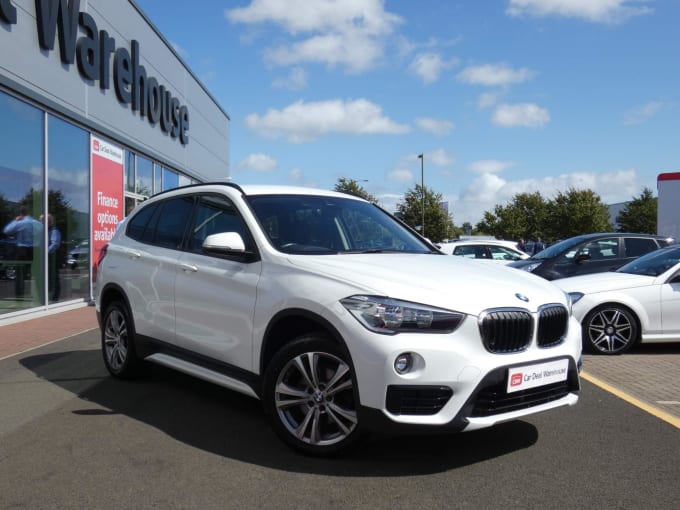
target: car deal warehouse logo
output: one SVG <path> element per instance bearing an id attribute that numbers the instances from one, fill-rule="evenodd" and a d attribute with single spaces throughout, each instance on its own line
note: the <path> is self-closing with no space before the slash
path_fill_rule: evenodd
<path id="1" fill-rule="evenodd" d="M 138 41 L 131 40 L 130 51 L 123 47 L 116 48 L 116 40 L 105 30 L 99 30 L 93 17 L 89 13 L 79 11 L 80 0 L 35 0 L 36 18 L 39 44 L 42 49 L 49 51 L 54 49 L 55 37 L 58 33 L 61 62 L 70 65 L 77 61 L 77 67 L 84 80 L 99 81 L 100 90 L 108 90 L 112 83 L 119 101 L 124 104 L 131 104 L 132 111 L 137 112 L 153 125 L 159 124 L 162 131 L 179 140 L 182 145 L 188 145 L 189 115 L 188 108 L 180 103 L 164 85 L 160 85 L 155 77 L 147 75 L 145 67 L 140 64 L 140 49 Z M 0 0 L 0 20 L 9 24 L 17 24 L 16 9 L 9 0 Z M 79 25 L 84 35 L 76 40 Z M 113 76 L 111 76 L 111 58 L 113 54 Z"/>

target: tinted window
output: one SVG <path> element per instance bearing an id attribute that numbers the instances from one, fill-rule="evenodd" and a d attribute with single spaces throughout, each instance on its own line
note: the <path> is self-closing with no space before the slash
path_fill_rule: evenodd
<path id="1" fill-rule="evenodd" d="M 193 203 L 193 197 L 178 197 L 164 201 L 161 205 L 161 209 L 153 240 L 153 244 L 163 247 L 173 249 L 179 249 L 181 245 L 187 225 L 189 221 Z"/>
<path id="2" fill-rule="evenodd" d="M 627 257 L 637 257 L 655 250 L 659 247 L 654 239 L 636 238 L 624 238 L 624 243 Z"/>
<path id="3" fill-rule="evenodd" d="M 133 239 L 141 241 L 147 224 L 151 216 L 157 207 L 157 203 L 155 203 L 143 208 L 130 220 L 127 227 L 126 234 Z"/>
<path id="4" fill-rule="evenodd" d="M 618 238 L 608 238 L 604 239 L 599 239 L 591 242 L 582 247 L 579 251 L 579 255 L 586 255 L 590 257 L 590 260 L 604 260 L 615 259 L 619 257 L 618 252 Z"/>
<path id="5" fill-rule="evenodd" d="M 200 254 L 203 242 L 207 236 L 218 233 L 229 232 L 236 232 L 240 234 L 247 247 L 249 244 L 249 238 L 247 229 L 242 219 L 231 202 L 225 197 L 218 195 L 207 195 L 200 198 L 197 208 L 196 216 L 190 234 L 189 250 Z"/>

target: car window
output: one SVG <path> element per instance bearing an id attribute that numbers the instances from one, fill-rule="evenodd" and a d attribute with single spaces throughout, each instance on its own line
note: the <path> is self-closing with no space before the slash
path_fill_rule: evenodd
<path id="1" fill-rule="evenodd" d="M 655 250 L 658 248 L 658 244 L 654 239 L 642 238 L 624 238 L 624 242 L 626 257 L 638 257 Z"/>
<path id="2" fill-rule="evenodd" d="M 453 255 L 460 256 L 467 258 L 476 258 L 476 247 L 471 245 L 465 245 L 463 246 L 458 246 L 454 248 Z"/>
<path id="3" fill-rule="evenodd" d="M 488 246 L 488 248 L 491 253 L 491 258 L 495 260 L 520 260 L 520 255 L 507 248 L 499 246 Z"/>
<path id="4" fill-rule="evenodd" d="M 149 220 L 157 208 L 158 203 L 154 203 L 147 206 L 142 207 L 140 211 L 132 217 L 132 218 L 128 223 L 126 231 L 126 235 L 136 240 L 141 241 L 142 239 Z"/>
<path id="5" fill-rule="evenodd" d="M 606 238 L 604 239 L 599 239 L 588 243 L 580 248 L 578 255 L 587 255 L 592 261 L 601 260 L 611 260 L 619 258 L 618 251 L 618 238 Z"/>
<path id="6" fill-rule="evenodd" d="M 194 221 L 190 233 L 188 250 L 197 253 L 202 253 L 202 245 L 207 236 L 218 233 L 231 232 L 235 232 L 239 234 L 248 248 L 250 241 L 250 237 L 246 225 L 231 201 L 226 196 L 209 194 L 201 196 L 198 202 Z"/>
<path id="7" fill-rule="evenodd" d="M 617 272 L 651 276 L 655 277 L 665 272 L 680 262 L 680 246 L 676 245 L 654 251 L 635 259 L 617 270 Z"/>
<path id="8" fill-rule="evenodd" d="M 274 248 L 286 253 L 317 254 L 367 252 L 386 252 L 435 253 L 423 241 L 391 216 L 372 204 L 358 200 L 334 197 L 302 195 L 249 196 L 249 203 Z"/>
<path id="9" fill-rule="evenodd" d="M 193 199 L 190 195 L 166 200 L 160 205 L 160 212 L 153 237 L 153 244 L 163 247 L 173 249 L 180 249 L 186 228 L 190 218 L 193 205 Z"/>

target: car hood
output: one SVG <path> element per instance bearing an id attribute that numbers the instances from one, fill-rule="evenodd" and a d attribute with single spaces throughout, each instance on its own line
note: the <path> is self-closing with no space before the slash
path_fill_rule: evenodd
<path id="1" fill-rule="evenodd" d="M 536 263 L 541 263 L 545 261 L 541 259 L 525 258 L 525 259 L 514 261 L 509 262 L 508 266 L 515 268 L 520 268 Z"/>
<path id="2" fill-rule="evenodd" d="M 594 293 L 652 285 L 655 279 L 651 276 L 639 275 L 615 272 L 605 272 L 564 278 L 553 281 L 553 284 L 568 292 Z"/>
<path id="3" fill-rule="evenodd" d="M 534 311 L 541 305 L 548 303 L 567 303 L 564 293 L 547 281 L 534 275 L 499 265 L 443 255 L 385 253 L 381 254 L 351 254 L 320 256 L 290 256 L 289 261 L 298 268 L 333 278 L 353 287 L 350 292 L 380 295 L 459 311 L 467 314 L 476 315 L 485 309 L 499 307 L 519 307 Z"/>

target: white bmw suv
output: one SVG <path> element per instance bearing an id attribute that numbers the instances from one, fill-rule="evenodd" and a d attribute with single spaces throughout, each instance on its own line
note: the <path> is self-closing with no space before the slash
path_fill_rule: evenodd
<path id="1" fill-rule="evenodd" d="M 158 194 L 135 209 L 119 228 L 98 262 L 96 300 L 105 366 L 113 376 L 124 378 L 139 374 L 150 362 L 170 367 L 261 400 L 277 434 L 292 447 L 317 456 L 337 453 L 355 442 L 365 430 L 392 425 L 401 429 L 468 431 L 578 402 L 582 329 L 571 314 L 569 299 L 554 285 L 532 274 L 446 255 L 377 206 L 351 195 L 312 189 L 215 183 L 189 186 Z"/>

